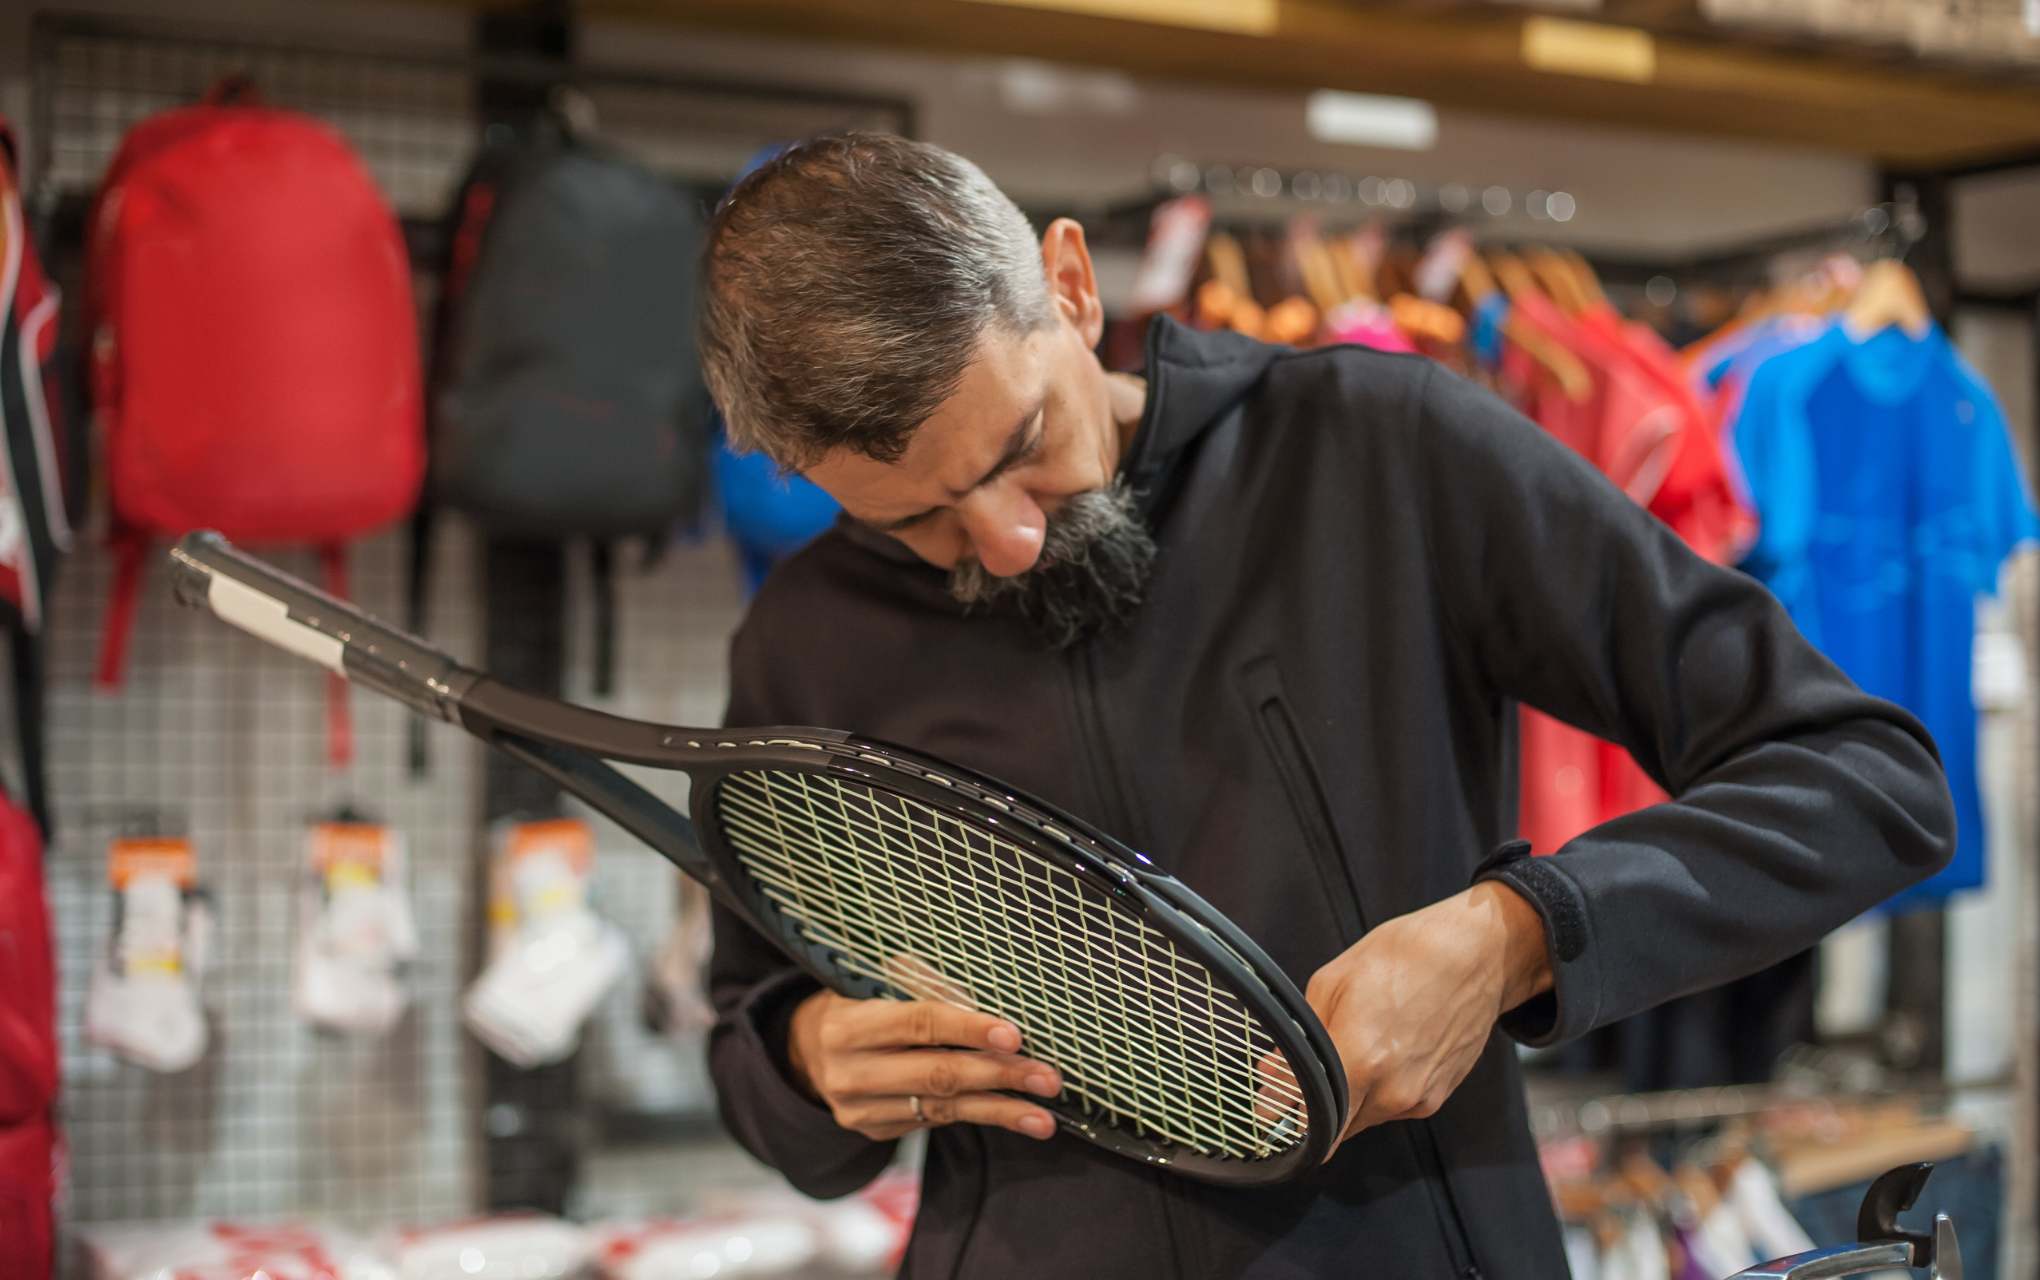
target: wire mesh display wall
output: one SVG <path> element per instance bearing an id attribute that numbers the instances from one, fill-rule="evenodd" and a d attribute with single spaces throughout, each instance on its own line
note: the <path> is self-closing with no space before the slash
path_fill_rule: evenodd
<path id="1" fill-rule="evenodd" d="M 172 605 L 160 570 L 145 589 L 124 689 L 102 694 L 90 682 L 111 576 L 111 560 L 89 536 L 62 569 L 50 629 L 49 760 L 59 831 L 48 861 L 58 947 L 65 1079 L 61 1115 L 70 1145 L 67 1226 L 119 1219 L 294 1217 L 368 1228 L 461 1214 L 475 1207 L 481 1149 L 477 1050 L 457 1024 L 473 917 L 471 860 L 481 852 L 477 750 L 455 730 L 435 727 L 430 777 L 408 775 L 405 712 L 365 693 L 354 698 L 356 762 L 344 772 L 327 765 L 324 682 L 306 665 Z M 30 144 L 42 198 L 75 206 L 91 193 L 125 130 L 149 113 L 193 101 L 225 74 L 249 73 L 267 102 L 317 114 L 342 129 L 410 226 L 438 216 L 478 142 L 471 105 L 478 76 L 538 74 L 453 53 L 280 43 L 241 33 L 197 34 L 100 19 L 48 15 L 37 21 Z M 196 1068 L 159 1076 L 86 1044 L 81 1033 L 87 979 L 114 922 L 105 851 L 114 834 L 156 822 L 190 835 L 219 916 L 217 956 L 205 984 L 212 1047 Z M 363 1042 L 317 1034 L 293 1016 L 290 987 L 305 827 L 346 803 L 396 825 L 406 837 L 421 950 L 411 975 L 414 1007 L 388 1037 Z M 604 136 L 680 177 L 725 177 L 760 145 L 825 129 L 858 125 L 911 130 L 903 104 L 765 87 L 663 81 L 654 73 L 577 68 L 572 79 L 596 105 Z M 620 572 L 615 710 L 698 724 L 721 715 L 726 639 L 741 609 L 736 567 L 718 538 L 685 542 L 649 573 Z M 586 1093 L 625 1110 L 683 1111 L 706 1103 L 699 1042 L 666 1042 L 640 1018 L 643 966 L 674 921 L 674 876 L 661 860 L 599 822 L 595 904 L 626 930 L 639 966 L 590 1023 Z M 435 546 L 433 639 L 469 659 L 480 656 L 475 539 L 453 522 Z M 401 618 L 407 542 L 394 532 L 354 548 L 353 594 L 370 611 Z M 569 694 L 589 699 L 589 641 L 570 631 Z M 279 563 L 315 577 L 311 555 L 282 555 Z M 674 800 L 684 798 L 684 778 L 651 780 Z M 569 601 L 587 601 L 586 575 L 575 569 Z M 58 268 L 76 283 L 75 257 Z"/>

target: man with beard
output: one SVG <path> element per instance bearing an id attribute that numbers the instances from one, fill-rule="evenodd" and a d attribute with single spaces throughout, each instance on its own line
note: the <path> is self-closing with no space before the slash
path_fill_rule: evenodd
<path id="1" fill-rule="evenodd" d="M 1804 641 L 1754 581 L 1703 562 L 1578 458 L 1492 398 L 1424 360 L 1344 347 L 1297 352 L 1155 321 L 1142 378 L 1106 373 L 1094 354 L 1104 318 L 1081 228 L 1059 219 L 1040 236 L 975 166 L 938 148 L 875 134 L 797 146 L 744 180 L 716 213 L 706 253 L 702 358 L 734 441 L 805 475 L 841 501 L 842 520 L 766 582 L 734 642 L 729 723 L 841 727 L 947 758 L 1040 795 L 1145 850 L 1254 937 L 1301 986 L 1340 1048 L 1352 1098 L 1341 1144 L 1322 1169 L 1279 1188 L 1220 1190 L 1065 1140 L 1039 1105 L 1060 1083 L 1009 1023 L 944 1003 L 850 1000 L 825 991 L 727 912 L 716 919 L 711 1064 L 725 1123 L 747 1148 L 813 1196 L 843 1195 L 874 1177 L 910 1130 L 931 1129 L 907 1276 L 1229 1276 L 1564 1277 L 1567 1267 L 1526 1120 L 1513 1040 L 1541 1046 L 1775 962 L 1944 863 L 1952 843 L 1951 807 L 1930 740 L 1906 713 L 1863 695 Z M 1513 841 L 1505 747 L 1514 699 L 1621 742 L 1675 798 L 1534 859 Z"/>

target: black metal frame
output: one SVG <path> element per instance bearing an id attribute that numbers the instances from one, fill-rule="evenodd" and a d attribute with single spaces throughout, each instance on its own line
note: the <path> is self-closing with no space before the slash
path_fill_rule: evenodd
<path id="1" fill-rule="evenodd" d="M 722 101 L 807 105 L 846 119 L 876 117 L 908 137 L 919 131 L 917 105 L 909 97 L 581 64 L 574 58 L 575 7 L 571 0 L 526 0 L 525 4 L 478 13 L 467 49 L 429 49 L 367 37 L 317 45 L 235 26 L 140 17 L 39 12 L 30 27 L 31 98 L 28 160 L 40 187 L 36 221 L 52 257 L 74 264 L 83 246 L 90 191 L 58 191 L 49 180 L 55 150 L 61 50 L 82 37 L 147 43 L 152 49 L 221 51 L 262 62 L 311 52 L 390 67 L 460 73 L 470 84 L 473 145 L 491 123 L 520 123 L 560 85 L 590 89 L 664 89 Z M 534 1070 L 520 1069 L 475 1049 L 480 1096 L 473 1110 L 481 1161 L 482 1208 L 566 1209 L 590 1138 L 591 1125 L 575 1059 Z M 528 688 L 558 690 L 564 668 L 565 551 L 557 544 L 489 542 L 477 551 L 485 586 L 487 665 Z M 560 792 L 549 780 L 492 754 L 483 777 L 482 824 L 497 818 L 557 812 Z M 405 218 L 406 239 L 415 267 L 433 272 L 444 258 L 444 225 L 438 217 Z M 480 912 L 468 943 L 469 967 L 479 967 L 484 945 Z M 472 892 L 486 896 L 487 857 L 477 856 Z"/>
<path id="2" fill-rule="evenodd" d="M 558 85 L 588 89 L 662 89 L 741 102 L 806 105 L 851 115 L 886 117 L 894 131 L 910 138 L 919 134 L 918 104 L 909 97 L 772 82 L 673 74 L 624 66 L 581 64 L 571 54 L 572 5 L 564 0 L 528 0 L 524 7 L 488 9 L 477 16 L 473 46 L 466 50 L 435 50 L 369 38 L 312 47 L 300 40 L 249 32 L 237 26 L 165 21 L 144 17 L 42 12 L 33 17 L 30 32 L 31 91 L 26 168 L 37 179 L 38 219 L 46 246 L 54 253 L 75 252 L 80 245 L 91 192 L 54 190 L 46 180 L 54 147 L 57 52 L 66 40 L 80 37 L 137 40 L 169 48 L 220 50 L 271 57 L 313 52 L 400 67 L 463 73 L 473 81 L 475 142 L 489 123 L 520 117 Z M 444 256 L 443 225 L 436 217 L 406 217 L 402 226 L 415 265 L 430 269 Z"/>
<path id="3" fill-rule="evenodd" d="M 369 40 L 322 46 L 319 52 L 344 54 L 400 66 L 467 72 L 481 82 L 544 91 L 562 82 L 578 86 L 671 89 L 763 103 L 792 103 L 890 114 L 897 122 L 896 132 L 909 137 L 918 135 L 918 105 L 909 97 L 825 89 L 809 86 L 672 74 L 624 67 L 590 66 L 529 46 L 522 52 L 502 41 L 531 11 L 495 8 L 481 14 L 482 31 L 490 33 L 469 52 L 423 50 L 411 45 Z M 139 39 L 170 46 L 203 46 L 274 55 L 304 52 L 308 47 L 300 41 L 248 33 L 237 27 L 86 14 L 42 12 L 31 19 L 30 64 L 39 70 L 33 75 L 30 154 L 36 174 L 44 171 L 49 157 L 50 131 L 40 126 L 51 117 L 53 87 L 46 69 L 54 66 L 57 43 L 66 36 L 94 36 Z M 571 9 L 555 0 L 541 0 L 537 10 Z M 572 23 L 570 12 L 555 20 Z"/>

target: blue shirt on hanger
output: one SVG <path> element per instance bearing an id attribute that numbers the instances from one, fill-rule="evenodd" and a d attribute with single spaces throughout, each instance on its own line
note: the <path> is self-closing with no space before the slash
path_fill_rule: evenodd
<path id="1" fill-rule="evenodd" d="M 1891 902 L 1894 909 L 1931 902 L 1984 883 L 1984 837 L 1976 764 L 1977 722 L 1971 684 L 1976 598 L 1996 591 L 2001 562 L 2023 541 L 2040 538 L 2040 527 L 1997 400 L 1937 326 L 1917 340 L 1893 328 L 1859 339 L 1838 324 L 1810 343 L 1777 354 L 1753 372 L 1731 434 L 1763 527 L 1743 566 L 1768 584 L 1806 635 L 1867 692 L 1898 703 L 1920 717 L 1941 749 L 1960 824 L 1957 851 L 1949 868 Z"/>
<path id="2" fill-rule="evenodd" d="M 1771 318 L 1758 322 L 1738 341 L 1722 344 L 1702 369 L 1702 381 L 1711 390 L 1720 390 L 1724 383 L 1741 384 L 1757 368 L 1783 353 L 1818 338 L 1835 324 L 1833 320 L 1796 315 Z"/>

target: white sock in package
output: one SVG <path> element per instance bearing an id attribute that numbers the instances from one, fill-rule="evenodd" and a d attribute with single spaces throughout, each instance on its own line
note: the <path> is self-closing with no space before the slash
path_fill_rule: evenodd
<path id="1" fill-rule="evenodd" d="M 526 1068 L 558 1061 L 573 1051 L 586 1018 L 629 966 L 627 945 L 617 929 L 586 906 L 585 876 L 566 859 L 540 851 L 517 858 L 509 873 L 516 923 L 464 999 L 465 1021 L 476 1036 L 506 1060 Z"/>
<path id="2" fill-rule="evenodd" d="M 162 1073 L 182 1072 L 197 1063 L 208 1045 L 208 1032 L 196 984 L 204 968 L 210 943 L 211 916 L 202 899 L 187 895 L 170 877 L 140 874 L 120 890 L 120 919 L 113 945 L 91 978 L 85 1013 L 86 1038 L 140 1065 Z"/>
<path id="3" fill-rule="evenodd" d="M 314 1025 L 345 1033 L 372 1035 L 384 1034 L 398 1021 L 409 1002 L 402 969 L 417 955 L 418 940 L 412 912 L 403 890 L 402 851 L 394 836 L 379 828 L 355 828 L 374 840 L 374 857 L 320 857 L 322 832 L 314 832 L 313 871 L 306 884 L 293 999 L 299 1014 Z M 329 846 L 338 842 L 325 834 Z"/>

